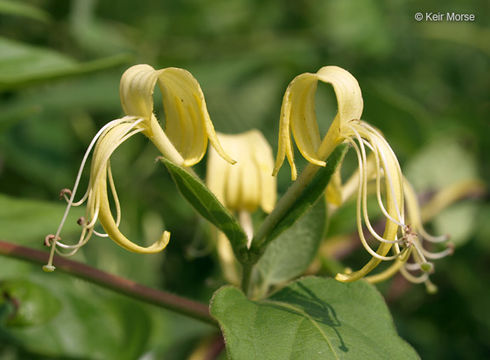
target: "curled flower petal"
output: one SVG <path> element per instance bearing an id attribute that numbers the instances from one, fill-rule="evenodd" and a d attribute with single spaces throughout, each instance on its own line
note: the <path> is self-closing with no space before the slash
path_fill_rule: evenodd
<path id="1" fill-rule="evenodd" d="M 325 66 L 316 73 L 307 73 L 297 76 L 289 85 L 284 96 L 281 113 L 278 151 L 273 174 L 277 173 L 286 156 L 290 164 L 292 180 L 297 178 L 292 141 L 293 137 L 300 152 L 311 165 L 325 166 L 325 160 L 337 145 L 342 142 L 350 143 L 357 154 L 358 168 L 354 178 L 346 182 L 345 190 L 342 190 L 342 181 L 338 170 L 326 190 L 326 202 L 339 207 L 345 199 L 357 191 L 356 218 L 359 239 L 371 258 L 360 270 L 337 274 L 335 279 L 345 282 L 357 280 L 369 274 L 382 261 L 395 260 L 394 264 L 382 273 L 370 278 L 374 280 L 385 278 L 400 270 L 411 281 L 426 282 L 433 265 L 426 260 L 443 257 L 451 252 L 450 248 L 437 252 L 431 252 L 424 248 L 422 243 L 423 239 L 434 241 L 442 239 L 429 236 L 422 227 L 420 213 L 414 194 L 404 179 L 396 155 L 382 134 L 372 126 L 361 120 L 363 101 L 358 81 L 347 71 L 335 66 Z M 315 112 L 315 97 L 318 81 L 332 84 L 338 104 L 338 111 L 324 138 L 320 139 L 319 129 Z M 372 180 L 376 181 L 376 199 L 380 210 L 385 219 L 384 231 L 380 234 L 372 224 L 368 213 L 367 184 Z M 310 165 L 301 180 L 308 179 L 315 170 Z M 380 243 L 376 249 L 369 243 L 371 239 Z M 407 205 L 409 216 L 409 224 L 405 218 L 405 205 Z M 417 271 L 423 273 L 415 276 L 408 271 Z"/>
<path id="2" fill-rule="evenodd" d="M 163 250 L 168 243 L 170 234 L 165 231 L 160 239 L 149 247 L 143 247 L 129 241 L 118 229 L 121 217 L 121 210 L 110 166 L 110 159 L 115 150 L 125 141 L 135 134 L 145 131 L 140 125 L 144 120 L 128 116 L 123 118 L 114 120 L 104 126 L 97 134 L 89 146 L 81 164 L 73 190 L 68 200 L 68 204 L 59 227 L 55 235 L 49 236 L 54 240 L 50 243 L 51 249 L 50 256 L 45 269 L 51 271 L 55 269 L 52 264 L 55 251 L 68 257 L 74 254 L 89 240 L 93 234 L 104 237 L 108 236 L 125 249 L 141 253 L 153 253 Z M 60 233 L 66 219 L 71 206 L 78 206 L 85 202 L 87 203 L 85 216 L 78 220 L 78 224 L 83 227 L 78 243 L 69 245 L 61 242 Z M 78 202 L 74 201 L 81 175 L 87 159 L 93 147 L 93 152 L 88 190 Z M 116 220 L 114 220 L 110 207 L 107 183 L 108 181 L 116 209 Z M 102 234 L 94 229 L 98 221 L 108 234 Z M 62 253 L 58 248 L 65 249 Z"/>
<path id="3" fill-rule="evenodd" d="M 360 88 L 356 79 L 348 71 L 336 66 L 327 66 L 322 68 L 316 73 L 307 73 L 297 76 L 289 85 L 284 96 L 281 111 L 278 151 L 274 169 L 274 176 L 278 172 L 286 156 L 291 168 L 291 176 L 294 181 L 297 175 L 291 138 L 292 133 L 299 151 L 310 163 L 320 166 L 325 166 L 325 159 L 329 154 L 342 140 L 340 134 L 342 125 L 353 119 L 360 119 L 363 108 L 363 102 Z M 338 106 L 338 111 L 325 137 L 321 141 L 315 111 L 315 96 L 318 80 L 332 85 L 336 95 Z"/>
<path id="4" fill-rule="evenodd" d="M 121 103 L 125 114 L 143 118 L 146 126 L 145 133 L 169 159 L 185 166 L 191 166 L 199 162 L 205 154 L 209 140 L 220 156 L 230 163 L 235 162 L 223 150 L 218 140 L 212 123 L 209 117 L 203 93 L 196 79 L 187 70 L 176 68 L 168 68 L 157 70 L 148 65 L 139 64 L 129 68 L 122 76 L 120 86 Z M 153 113 L 153 92 L 157 82 L 161 91 L 165 117 L 165 133 L 161 132 L 158 122 Z M 178 161 L 170 148 L 169 142 L 175 148 L 182 157 L 184 161 Z"/>
<path id="5" fill-rule="evenodd" d="M 161 238 L 149 246 L 145 247 L 136 244 L 132 242 L 125 236 L 120 231 L 112 215 L 107 194 L 107 190 L 101 182 L 101 188 L 97 190 L 100 191 L 100 210 L 98 218 L 100 223 L 110 238 L 120 246 L 127 250 L 137 253 L 147 254 L 160 252 L 166 247 L 170 239 L 170 234 L 167 230 L 163 232 Z"/>

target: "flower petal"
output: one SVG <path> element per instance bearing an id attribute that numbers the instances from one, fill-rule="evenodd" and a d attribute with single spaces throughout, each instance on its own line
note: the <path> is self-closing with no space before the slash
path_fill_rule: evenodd
<path id="1" fill-rule="evenodd" d="M 245 133 L 234 135 L 217 134 L 220 140 L 230 154 L 237 160 L 236 164 L 232 165 L 219 158 L 215 150 L 211 150 L 208 157 L 207 184 L 210 189 L 227 208 L 232 210 L 254 212 L 260 205 L 265 212 L 270 212 L 275 205 L 276 197 L 276 178 L 272 176 L 273 161 L 271 148 L 268 142 L 258 130 L 252 130 Z"/>
<path id="2" fill-rule="evenodd" d="M 342 140 L 340 135 L 342 125 L 351 119 L 360 119 L 363 108 L 363 102 L 360 88 L 356 79 L 348 71 L 336 66 L 327 66 L 320 69 L 316 74 L 306 73 L 297 76 L 289 85 L 284 96 L 281 111 L 278 152 L 273 175 L 276 175 L 286 156 L 291 167 L 291 176 L 294 181 L 297 174 L 293 154 L 290 133 L 290 128 L 299 151 L 310 163 L 320 166 L 325 166 L 325 160 L 331 152 Z M 338 111 L 325 137 L 321 141 L 315 111 L 315 94 L 319 80 L 332 85 L 336 95 L 338 106 Z"/>
<path id="3" fill-rule="evenodd" d="M 154 68 L 149 65 L 144 64 L 140 64 L 131 67 L 123 73 L 120 83 L 120 98 L 123 110 L 127 115 L 139 117 L 146 119 L 150 118 L 153 112 L 153 94 L 155 85 L 159 74 Z"/>
<path id="4" fill-rule="evenodd" d="M 120 86 L 120 95 L 122 107 L 126 114 L 145 119 L 146 130 L 145 134 L 153 141 L 161 151 L 173 161 L 179 163 L 169 147 L 169 141 L 181 155 L 185 166 L 191 166 L 200 161 L 206 152 L 208 139 L 219 154 L 230 163 L 235 162 L 223 150 L 219 143 L 209 116 L 203 94 L 198 82 L 188 71 L 177 68 L 166 68 L 158 71 L 149 65 L 141 64 L 130 67 L 122 76 Z M 163 105 L 166 117 L 165 122 L 166 131 L 164 135 L 155 125 L 159 123 L 153 115 L 154 106 L 153 97 L 154 88 L 157 82 L 162 93 Z"/>

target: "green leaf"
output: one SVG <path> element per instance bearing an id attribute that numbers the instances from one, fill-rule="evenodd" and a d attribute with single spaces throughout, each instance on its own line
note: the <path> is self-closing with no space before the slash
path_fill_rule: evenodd
<path id="1" fill-rule="evenodd" d="M 327 160 L 327 165 L 319 169 L 317 173 L 311 181 L 305 188 L 302 193 L 289 209 L 286 214 L 276 225 L 266 238 L 266 243 L 270 241 L 276 237 L 286 229 L 288 228 L 310 208 L 323 193 L 330 180 L 331 177 L 342 160 L 349 147 L 345 144 L 340 144 L 333 152 Z"/>
<path id="2" fill-rule="evenodd" d="M 8 280 L 0 282 L 1 300 L 4 302 L 10 303 L 12 311 L 7 318 L 6 325 L 13 326 L 31 326 L 46 323 L 58 314 L 60 307 L 60 303 L 56 297 L 47 289 L 27 280 Z"/>
<path id="3" fill-rule="evenodd" d="M 66 205 L 61 202 L 59 203 L 13 198 L 0 193 L 0 239 L 7 239 L 12 242 L 27 244 L 31 245 L 36 244 L 42 245 L 45 237 L 47 234 L 55 232 L 61 219 Z M 69 218 L 64 227 L 64 235 L 81 231 L 80 226 L 76 224 L 76 219 L 83 215 L 83 209 L 79 208 L 75 208 L 71 210 Z"/>
<path id="4" fill-rule="evenodd" d="M 19 3 L 18 1 L 14 1 L 0 0 L 0 13 L 2 14 L 18 16 L 25 17 L 44 22 L 48 22 L 50 19 L 50 15 L 44 11 L 40 9 L 25 3 Z"/>
<path id="5" fill-rule="evenodd" d="M 112 67 L 128 61 L 128 55 L 116 55 L 84 63 L 79 63 L 72 59 L 60 53 L 49 49 L 34 47 L 8 39 L 0 37 L 0 90 L 11 89 L 24 85 L 37 82 L 70 76 L 84 74 Z"/>
<path id="6" fill-rule="evenodd" d="M 148 333 L 152 328 L 152 322 L 145 307 L 136 302 L 121 296 L 112 294 L 85 282 L 76 281 L 65 275 L 52 274 L 46 275 L 38 270 L 35 275 L 36 281 L 45 281 L 45 285 L 52 292 L 56 291 L 56 295 L 61 303 L 59 315 L 41 326 L 19 327 L 8 327 L 9 334 L 13 336 L 24 351 L 45 355 L 42 359 L 49 358 L 110 359 L 114 358 L 126 360 L 141 358 L 148 341 Z M 132 320 L 132 328 L 126 323 Z"/>
<path id="7" fill-rule="evenodd" d="M 419 359 L 412 347 L 398 336 L 388 309 L 383 299 L 375 287 L 363 281 L 344 284 L 331 279 L 308 277 L 295 282 L 278 292 L 268 299 L 259 301 L 250 301 L 239 289 L 229 286 L 223 287 L 216 292 L 211 303 L 211 313 L 219 322 L 225 338 L 229 358 L 234 360 L 249 359 L 266 359 L 270 360 L 295 359 Z"/>
<path id="8" fill-rule="evenodd" d="M 324 234 L 326 215 L 326 207 L 324 201 L 318 201 L 310 210 L 288 229 L 276 238 L 267 248 L 265 252 L 256 265 L 261 278 L 263 288 L 266 290 L 269 286 L 284 282 L 302 274 L 310 264 L 317 252 L 320 243 Z"/>
<path id="9" fill-rule="evenodd" d="M 244 255 L 246 250 L 247 240 L 247 236 L 233 215 L 224 207 L 210 190 L 197 178 L 188 173 L 185 169 L 171 162 L 166 159 L 162 158 L 162 161 L 170 173 L 176 185 L 183 196 L 194 208 L 197 212 L 221 230 L 229 239 L 234 249 Z"/>

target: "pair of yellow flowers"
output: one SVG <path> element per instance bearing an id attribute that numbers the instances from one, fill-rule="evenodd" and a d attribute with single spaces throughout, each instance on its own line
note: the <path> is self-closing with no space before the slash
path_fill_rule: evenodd
<path id="1" fill-rule="evenodd" d="M 338 274 L 336 278 L 341 281 L 353 281 L 366 275 L 384 260 L 395 260 L 391 266 L 380 274 L 368 277 L 373 282 L 385 279 L 399 270 L 411 281 L 428 283 L 428 276 L 433 266 L 426 260 L 448 255 L 450 248 L 436 254 L 424 249 L 423 240 L 434 242 L 445 241 L 445 237 L 432 237 L 425 232 L 421 223 L 419 209 L 414 191 L 403 176 L 397 159 L 392 149 L 378 130 L 361 120 L 363 101 L 358 82 L 348 71 L 335 66 L 322 67 L 317 73 L 307 73 L 297 76 L 289 85 L 284 96 L 281 112 L 278 152 L 274 166 L 270 146 L 258 130 L 236 135 L 216 134 L 208 113 L 203 93 L 196 79 L 186 70 L 175 68 L 156 70 L 148 65 L 137 65 L 128 69 L 121 78 L 120 89 L 121 104 L 126 116 L 109 122 L 94 137 L 83 159 L 73 190 L 63 193 L 68 205 L 56 234 L 47 236 L 47 242 L 51 247 L 51 256 L 45 271 L 54 271 L 53 260 L 54 251 L 71 256 L 94 235 L 110 238 L 127 250 L 142 253 L 153 253 L 163 250 L 168 243 L 170 234 L 165 230 L 160 239 L 146 248 L 129 241 L 120 231 L 121 211 L 110 167 L 110 157 L 119 145 L 137 133 L 142 133 L 151 140 L 165 158 L 181 166 L 189 167 L 199 162 L 205 154 L 209 140 L 212 146 L 208 157 L 207 180 L 208 187 L 227 208 L 245 216 L 260 207 L 269 214 L 276 204 L 276 184 L 275 177 L 285 158 L 289 161 L 292 179 L 298 182 L 308 182 L 325 162 L 336 146 L 344 142 L 351 144 L 357 154 L 358 168 L 355 179 L 342 186 L 338 172 L 327 190 L 327 201 L 338 206 L 357 190 L 357 209 L 356 214 L 359 237 L 363 245 L 372 257 L 364 267 L 354 273 Z M 318 81 L 332 84 L 337 99 L 338 111 L 326 135 L 321 138 L 315 113 L 315 97 Z M 71 206 L 78 206 L 87 201 L 86 217 L 80 220 L 83 229 L 78 243 L 71 245 L 61 242 L 60 233 Z M 367 208 L 367 183 L 373 180 L 376 184 L 376 196 L 378 205 L 386 219 L 384 231 L 381 235 L 371 225 Z M 74 200 L 84 166 L 92 149 L 93 152 L 88 189 L 79 201 Z M 153 92 L 157 83 L 161 91 L 165 115 L 165 132 L 153 113 Z M 298 179 L 294 160 L 292 137 L 301 153 L 310 162 Z M 374 250 L 366 238 L 364 227 L 380 245 Z M 111 191 L 116 211 L 115 219 L 110 207 L 108 185 Z M 94 229 L 98 220 L 106 233 L 100 233 Z M 242 222 L 251 239 L 253 229 Z"/>

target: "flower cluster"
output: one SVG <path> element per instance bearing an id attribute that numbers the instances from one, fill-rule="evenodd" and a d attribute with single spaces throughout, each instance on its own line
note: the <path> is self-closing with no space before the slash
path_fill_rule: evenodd
<path id="1" fill-rule="evenodd" d="M 423 246 L 423 241 L 436 242 L 447 241 L 447 236 L 435 237 L 431 236 L 423 229 L 420 217 L 420 211 L 415 194 L 409 183 L 403 176 L 396 156 L 389 144 L 378 130 L 361 119 L 363 100 L 358 82 L 348 71 L 335 66 L 322 67 L 316 74 L 308 73 L 297 76 L 288 86 L 282 105 L 278 152 L 274 172 L 277 173 L 286 155 L 291 167 L 291 176 L 294 181 L 297 175 L 292 144 L 292 136 L 300 152 L 312 166 L 325 166 L 325 161 L 336 146 L 343 142 L 349 143 L 356 152 L 358 162 L 357 181 L 345 185 L 351 191 L 357 187 L 356 219 L 359 237 L 364 247 L 372 258 L 358 271 L 337 274 L 336 279 L 345 282 L 354 281 L 369 274 L 382 261 L 395 261 L 388 269 L 379 274 L 366 278 L 373 282 L 380 281 L 392 275 L 399 270 L 409 280 L 416 283 L 425 282 L 429 288 L 433 288 L 428 277 L 434 266 L 426 260 L 440 258 L 453 252 L 451 246 L 440 252 L 431 252 Z M 318 81 L 331 84 L 335 92 L 338 105 L 338 111 L 325 137 L 321 140 L 315 113 L 315 97 Z M 376 231 L 370 221 L 367 203 L 368 183 L 375 179 L 377 203 L 385 219 L 384 232 L 380 233 Z M 339 173 L 330 186 L 326 199 L 335 199 L 336 206 L 344 199 Z M 373 249 L 365 235 L 365 229 L 378 244 L 377 249 Z M 408 216 L 405 216 L 405 204 L 408 211 Z"/>
<path id="2" fill-rule="evenodd" d="M 170 233 L 164 230 L 161 238 L 148 247 L 143 247 L 132 242 L 118 229 L 121 219 L 121 210 L 110 166 L 110 159 L 114 151 L 124 142 L 137 133 L 141 133 L 151 140 L 164 157 L 182 166 L 191 166 L 200 161 L 205 154 L 209 140 L 217 153 L 230 163 L 234 162 L 223 150 L 218 140 L 209 116 L 202 91 L 196 79 L 186 70 L 175 68 L 168 68 L 157 70 L 148 65 L 135 65 L 127 70 L 121 78 L 120 89 L 121 104 L 126 115 L 122 118 L 111 121 L 98 132 L 90 144 L 83 158 L 73 189 L 63 192 L 63 197 L 69 202 L 56 234 L 46 236 L 46 244 L 52 248 L 48 264 L 44 267 L 44 271 L 54 271 L 53 256 L 55 252 L 67 255 L 72 255 L 91 238 L 93 234 L 103 237 L 108 237 L 127 250 L 140 253 L 154 253 L 163 250 L 169 241 Z M 78 206 L 87 202 L 86 216 L 78 221 L 83 228 L 78 242 L 72 245 L 61 242 L 60 233 L 71 206 Z M 153 112 L 153 92 L 157 83 L 160 89 L 165 113 L 165 132 L 161 127 Z M 75 197 L 84 167 L 92 150 L 93 152 L 89 184 L 86 192 L 79 201 L 75 201 Z M 109 200 L 108 182 L 116 210 L 116 220 L 112 213 Z M 106 233 L 100 233 L 94 229 L 98 221 Z"/>
<path id="3" fill-rule="evenodd" d="M 403 175 L 395 153 L 379 130 L 362 120 L 363 100 L 358 82 L 348 71 L 335 66 L 325 66 L 315 73 L 300 74 L 290 83 L 284 95 L 281 111 L 278 150 L 274 165 L 271 147 L 259 131 L 255 130 L 236 135 L 216 134 L 208 113 L 202 91 L 196 79 L 186 70 L 175 68 L 156 70 L 148 65 L 137 65 L 128 69 L 121 78 L 120 97 L 125 116 L 108 123 L 96 134 L 85 154 L 72 191 L 66 189 L 61 195 L 69 202 L 56 234 L 47 236 L 46 244 L 51 247 L 51 256 L 45 271 L 53 271 L 53 253 L 58 252 L 71 256 L 94 235 L 108 237 L 127 250 L 140 253 L 153 253 L 163 250 L 169 241 L 170 232 L 164 231 L 160 239 L 146 248 L 134 243 L 120 232 L 121 210 L 110 166 L 110 159 L 115 150 L 125 141 L 138 133 L 145 135 L 157 148 L 165 158 L 176 164 L 188 168 L 203 159 L 209 141 L 212 145 L 208 159 L 207 182 L 209 188 L 229 211 L 236 213 L 251 242 L 253 237 L 251 214 L 260 207 L 266 213 L 273 211 L 276 201 L 276 182 L 275 178 L 286 157 L 291 167 L 291 178 L 299 184 L 309 182 L 319 168 L 326 165 L 327 158 L 340 143 L 348 143 L 357 155 L 358 169 L 344 185 L 338 169 L 326 191 L 326 200 L 338 207 L 350 196 L 357 194 L 356 217 L 359 240 L 372 258 L 360 269 L 337 274 L 336 279 L 345 282 L 353 281 L 364 277 L 373 282 L 384 280 L 398 271 L 414 283 L 425 282 L 429 288 L 434 288 L 428 279 L 433 266 L 429 260 L 441 258 L 453 252 L 450 246 L 438 252 L 430 252 L 425 243 L 446 242 L 447 236 L 433 237 L 424 230 L 415 192 Z M 315 95 L 319 81 L 333 86 L 339 109 L 325 136 L 321 139 L 315 111 Z M 71 206 L 78 206 L 86 202 L 86 216 L 78 221 L 82 228 L 79 241 L 72 245 L 61 242 L 60 232 Z M 385 219 L 382 233 L 371 222 L 368 210 L 368 185 L 374 181 L 376 203 Z M 79 201 L 74 200 L 83 169 L 93 149 L 88 188 Z M 160 88 L 165 115 L 165 131 L 154 114 L 153 92 L 156 85 Z M 309 163 L 298 179 L 294 159 L 293 138 L 299 151 Z M 232 250 L 222 233 L 218 239 L 218 248 L 222 259 L 233 261 Z M 387 269 L 377 275 L 368 275 L 383 261 L 394 261 Z M 116 213 L 114 218 L 109 198 L 111 192 Z M 105 233 L 94 230 L 97 223 L 101 225 Z M 228 152 L 223 151 L 222 143 Z"/>

